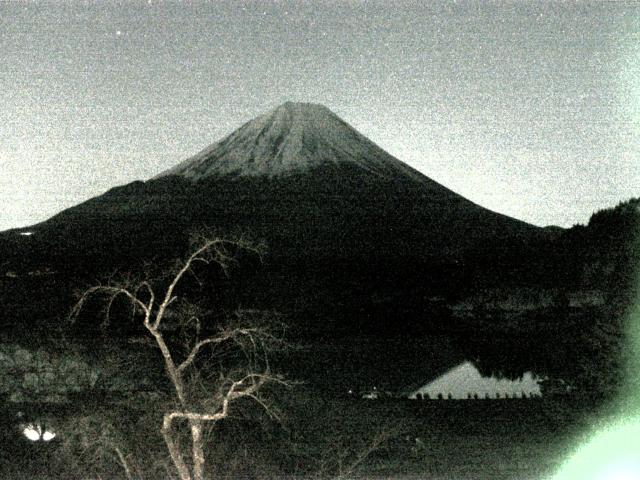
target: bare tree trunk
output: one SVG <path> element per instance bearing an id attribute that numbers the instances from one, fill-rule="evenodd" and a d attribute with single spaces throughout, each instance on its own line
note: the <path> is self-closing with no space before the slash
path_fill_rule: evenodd
<path id="1" fill-rule="evenodd" d="M 204 422 L 216 422 L 227 417 L 229 404 L 243 397 L 253 399 L 270 413 L 268 406 L 258 397 L 258 390 L 267 382 L 284 383 L 277 377 L 270 374 L 267 361 L 264 374 L 254 371 L 257 366 L 250 362 L 249 373 L 239 379 L 225 379 L 222 375 L 219 395 L 221 404 L 217 411 L 203 411 L 200 407 L 193 411 L 193 399 L 189 380 L 183 377 L 183 372 L 189 367 L 198 369 L 194 365 L 197 356 L 203 347 L 219 345 L 225 342 L 236 342 L 241 350 L 248 349 L 245 353 L 250 361 L 251 354 L 266 354 L 264 343 L 274 338 L 266 328 L 255 327 L 222 328 L 219 334 L 196 342 L 180 363 L 176 363 L 172 353 L 163 336 L 162 328 L 165 312 L 178 297 L 173 292 L 195 263 L 215 263 L 225 271 L 232 259 L 226 247 L 231 245 L 259 253 L 258 248 L 250 245 L 242 239 L 230 240 L 216 239 L 203 239 L 202 245 L 193 252 L 174 276 L 162 296 L 162 300 L 158 305 L 152 282 L 147 280 L 137 283 L 126 280 L 122 284 L 99 285 L 86 290 L 72 311 L 72 316 L 76 318 L 91 295 L 101 293 L 108 296 L 107 319 L 111 305 L 121 294 L 130 301 L 134 308 L 134 313 L 144 313 L 143 325 L 154 338 L 163 358 L 166 373 L 174 388 L 179 410 L 165 413 L 161 432 L 180 480 L 204 480 L 205 462 L 203 432 Z M 191 461 L 183 454 L 179 440 L 172 428 L 172 422 L 176 417 L 188 421 L 192 436 Z M 118 451 L 119 458 L 126 472 L 127 478 L 132 478 L 132 473 L 124 456 Z M 194 319 L 199 326 L 200 321 L 196 316 L 188 319 L 188 323 Z M 245 347 L 240 341 L 243 337 L 249 344 Z"/>
<path id="2" fill-rule="evenodd" d="M 167 373 L 176 391 L 176 394 L 180 403 L 183 408 L 187 407 L 184 386 L 181 374 L 178 370 L 168 347 L 165 342 L 161 332 L 160 332 L 155 328 L 151 326 L 147 326 L 147 328 L 154 337 L 162 353 Z"/>
<path id="3" fill-rule="evenodd" d="M 203 422 L 199 420 L 193 420 L 191 423 L 192 445 L 193 466 L 194 480 L 204 480 L 204 469 L 205 459 L 204 455 L 202 434 Z"/>
<path id="4" fill-rule="evenodd" d="M 192 480 L 190 471 L 184 460 L 178 444 L 173 437 L 171 429 L 171 418 L 167 415 L 165 415 L 163 423 L 162 432 L 163 437 L 169 451 L 172 460 L 179 474 L 181 480 Z"/>
<path id="5" fill-rule="evenodd" d="M 129 480 L 133 480 L 133 479 L 130 468 L 123 453 L 122 452 L 116 445 L 114 448 L 120 462 L 124 469 L 126 474 L 126 478 Z"/>

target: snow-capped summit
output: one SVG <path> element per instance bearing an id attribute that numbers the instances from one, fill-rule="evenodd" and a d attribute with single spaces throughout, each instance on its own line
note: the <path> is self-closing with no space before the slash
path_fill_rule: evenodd
<path id="1" fill-rule="evenodd" d="M 327 108 L 319 104 L 287 102 L 273 110 L 250 121 L 226 137 L 158 176 L 178 175 L 195 180 L 214 175 L 266 176 L 271 177 L 304 171 L 330 163 L 337 164 L 347 163 L 384 177 L 407 176 L 419 181 L 427 178 L 386 152 L 362 135 Z"/>

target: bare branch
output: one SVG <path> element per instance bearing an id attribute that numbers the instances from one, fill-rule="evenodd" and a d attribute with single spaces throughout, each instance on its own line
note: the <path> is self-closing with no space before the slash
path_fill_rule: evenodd
<path id="1" fill-rule="evenodd" d="M 151 312 L 150 308 L 137 297 L 124 287 L 109 286 L 103 285 L 99 285 L 90 288 L 83 293 L 78 301 L 71 311 L 70 318 L 73 322 L 77 318 L 88 300 L 94 296 L 100 294 L 107 295 L 108 299 L 105 322 L 109 321 L 110 308 L 116 297 L 123 295 L 137 308 L 138 308 L 145 314 L 145 318 L 150 316 Z"/>
<path id="2" fill-rule="evenodd" d="M 286 386 L 290 385 L 279 377 L 266 374 L 248 374 L 239 380 L 233 381 L 223 397 L 219 411 L 211 412 L 175 411 L 165 414 L 165 419 L 168 419 L 169 424 L 175 419 L 186 419 L 196 421 L 204 421 L 215 422 L 223 419 L 228 416 L 231 403 L 235 400 L 246 397 L 253 399 L 268 412 L 270 411 L 269 407 L 260 399 L 256 396 L 256 392 L 267 383 L 277 383 Z"/>
<path id="3" fill-rule="evenodd" d="M 353 472 L 373 453 L 378 450 L 391 439 L 398 436 L 400 432 L 400 429 L 394 428 L 385 428 L 375 435 L 366 446 L 366 447 L 356 454 L 355 458 L 345 467 L 341 465 L 337 479 L 347 478 L 353 475 Z"/>
<path id="4" fill-rule="evenodd" d="M 191 364 L 195 359 L 197 355 L 201 348 L 209 344 L 220 343 L 224 339 L 216 338 L 209 338 L 198 342 L 191 350 L 187 357 L 182 363 L 178 365 L 177 369 L 180 373 Z"/>
<path id="5" fill-rule="evenodd" d="M 256 248 L 240 240 L 229 240 L 221 238 L 217 238 L 204 241 L 201 246 L 192 253 L 183 264 L 173 278 L 167 289 L 162 302 L 160 305 L 153 324 L 153 329 L 158 329 L 168 306 L 175 300 L 174 291 L 186 273 L 190 271 L 196 262 L 201 262 L 207 264 L 214 260 L 225 272 L 229 264 L 234 259 L 227 253 L 226 246 L 231 245 L 247 250 L 258 252 Z"/>
<path id="6" fill-rule="evenodd" d="M 256 403 L 272 418 L 279 418 L 277 413 L 259 393 L 267 383 L 288 384 L 279 377 L 271 374 L 267 354 L 270 345 L 276 344 L 280 341 L 268 326 L 246 321 L 248 316 L 250 320 L 265 320 L 264 315 L 254 311 L 241 311 L 236 313 L 237 320 L 219 327 L 217 334 L 203 340 L 198 339 L 201 329 L 200 316 L 202 312 L 197 306 L 184 302 L 185 309 L 176 313 L 184 320 L 181 325 L 186 330 L 194 323 L 196 336 L 183 361 L 177 364 L 161 327 L 168 310 L 178 299 L 177 289 L 188 272 L 200 282 L 194 270 L 196 264 L 216 264 L 227 274 L 230 265 L 236 261 L 234 256 L 236 249 L 248 250 L 260 256 L 262 249 L 240 236 L 232 240 L 221 238 L 197 238 L 199 244 L 183 262 L 177 264 L 175 272 L 161 281 L 166 287 L 156 295 L 155 283 L 147 279 L 136 281 L 128 274 L 122 282 L 91 287 L 83 293 L 71 313 L 72 318 L 76 318 L 89 299 L 96 295 L 106 295 L 106 318 L 109 318 L 111 309 L 118 297 L 123 296 L 132 304 L 135 313 L 141 311 L 144 315 L 144 326 L 154 339 L 162 354 L 166 373 L 174 389 L 178 406 L 176 410 L 165 413 L 161 431 L 175 467 L 181 480 L 200 480 L 204 478 L 204 462 L 202 428 L 204 422 L 215 422 L 228 417 L 231 404 L 240 399 L 246 398 Z M 247 373 L 234 379 L 223 374 L 222 361 L 229 351 L 223 349 L 222 344 L 238 349 L 245 357 Z M 184 376 L 186 369 L 194 365 L 205 347 L 211 349 L 220 365 L 218 380 L 203 376 L 197 368 L 190 369 L 190 376 Z M 188 422 L 191 433 L 191 461 L 187 461 L 173 430 L 173 421 L 182 419 Z M 122 452 L 118 452 L 120 463 L 126 466 L 127 459 Z M 218 388 L 213 395 L 206 385 L 212 386 L 218 383 Z M 132 471 L 126 467 L 127 478 Z"/>

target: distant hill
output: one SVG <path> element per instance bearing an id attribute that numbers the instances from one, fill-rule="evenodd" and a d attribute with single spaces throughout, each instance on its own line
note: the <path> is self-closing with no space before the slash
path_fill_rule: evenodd
<path id="1" fill-rule="evenodd" d="M 574 288 L 589 289 L 595 288 L 607 292 L 608 303 L 615 302 L 628 305 L 637 293 L 636 275 L 640 273 L 640 198 L 635 198 L 621 203 L 614 207 L 603 209 L 593 214 L 586 226 L 579 225 L 567 230 L 557 239 L 556 256 L 559 269 L 564 270 Z"/>

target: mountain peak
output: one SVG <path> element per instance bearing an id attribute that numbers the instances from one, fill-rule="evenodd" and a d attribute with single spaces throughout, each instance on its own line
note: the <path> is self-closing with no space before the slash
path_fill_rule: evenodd
<path id="1" fill-rule="evenodd" d="M 280 111 L 285 111 L 291 113 L 305 114 L 314 113 L 328 114 L 334 116 L 336 115 L 329 109 L 325 106 L 321 104 L 304 102 L 299 102 L 287 101 L 274 109 L 273 112 Z"/>
<path id="2" fill-rule="evenodd" d="M 386 152 L 362 135 L 323 105 L 311 103 L 287 102 L 248 122 L 226 137 L 158 176 L 177 175 L 194 180 L 216 175 L 264 176 L 272 177 L 297 173 L 328 164 L 354 164 L 366 171 L 385 177 L 394 177 L 399 174 L 419 180 L 426 178 Z"/>

